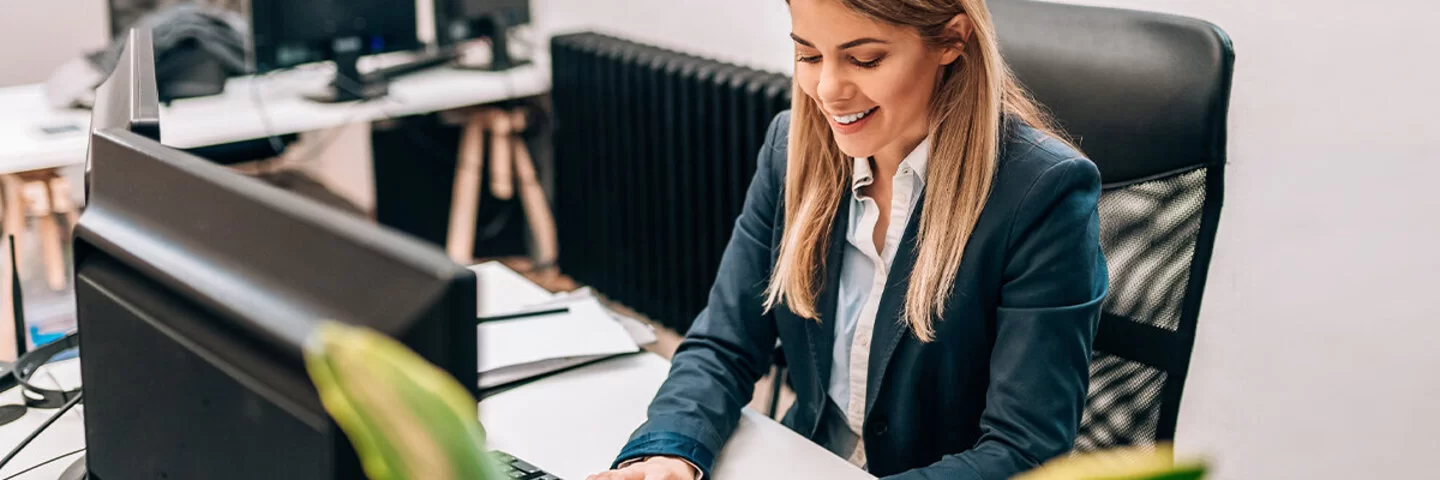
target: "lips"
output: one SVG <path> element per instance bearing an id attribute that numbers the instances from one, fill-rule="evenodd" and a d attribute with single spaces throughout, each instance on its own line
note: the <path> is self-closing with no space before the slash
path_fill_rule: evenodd
<path id="1" fill-rule="evenodd" d="M 843 115 L 826 115 L 833 129 L 837 134 L 848 135 L 854 134 L 860 132 L 879 113 L 879 107 L 877 106 L 864 111 Z"/>
<path id="2" fill-rule="evenodd" d="M 845 125 L 853 124 L 871 114 L 880 107 L 879 106 L 860 112 L 847 115 L 836 115 L 832 116 L 836 122 Z"/>

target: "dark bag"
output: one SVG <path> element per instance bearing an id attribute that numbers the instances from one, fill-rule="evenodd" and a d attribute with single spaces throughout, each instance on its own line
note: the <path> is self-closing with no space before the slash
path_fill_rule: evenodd
<path id="1" fill-rule="evenodd" d="M 227 78 L 249 72 L 246 52 L 248 28 L 246 20 L 238 14 L 227 10 L 190 3 L 180 3 L 165 7 L 140 18 L 133 27 L 151 29 L 155 49 L 156 77 L 161 102 L 169 102 L 176 99 L 215 95 L 223 92 Z M 94 90 L 113 70 L 125 43 L 125 35 L 115 37 L 108 47 L 63 65 L 47 82 L 46 89 L 51 104 L 59 108 L 81 107 L 88 108 L 93 105 Z"/>

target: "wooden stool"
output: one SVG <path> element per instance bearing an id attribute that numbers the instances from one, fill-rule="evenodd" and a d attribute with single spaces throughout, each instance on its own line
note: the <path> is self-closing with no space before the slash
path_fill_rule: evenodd
<path id="1" fill-rule="evenodd" d="M 8 230 L 0 237 L 0 361 L 13 362 L 20 353 L 17 348 L 17 334 L 13 326 L 16 321 L 15 313 L 17 305 L 14 305 L 15 291 L 20 286 L 14 283 L 16 265 L 12 262 L 10 240 L 11 236 Z M 5 204 L 8 209 L 9 202 Z"/>
<path id="2" fill-rule="evenodd" d="M 480 197 L 481 170 L 483 166 L 483 152 L 485 128 L 493 114 L 493 110 L 483 109 L 470 114 L 463 130 L 454 180 L 446 246 L 449 256 L 458 263 L 465 265 L 473 264 L 476 221 Z"/>
<path id="3" fill-rule="evenodd" d="M 0 176 L 0 185 L 4 190 L 4 231 L 13 236 L 17 251 L 21 249 L 27 216 L 36 218 L 37 232 L 47 283 L 52 290 L 59 291 L 66 287 L 69 275 L 64 254 L 65 243 L 78 218 L 78 209 L 71 197 L 71 187 L 55 168 Z"/>
<path id="4" fill-rule="evenodd" d="M 514 169 L 518 178 L 521 195 L 521 200 L 535 244 L 535 260 L 539 268 L 547 268 L 553 266 L 558 256 L 558 241 L 554 216 L 545 193 L 539 182 L 536 170 L 527 146 L 519 133 L 526 129 L 526 112 L 518 109 L 512 113 L 511 127 L 517 132 L 514 137 Z"/>
<path id="5" fill-rule="evenodd" d="M 468 264 L 473 262 L 477 211 L 479 206 L 481 173 L 484 166 L 484 137 L 487 129 L 491 135 L 490 173 L 492 195 L 501 200 L 512 198 L 518 180 L 522 206 L 526 214 L 534 242 L 535 262 L 541 266 L 552 266 L 558 254 L 558 244 L 554 218 L 543 189 L 539 183 L 533 161 L 521 135 L 526 127 L 526 112 L 522 109 L 508 111 L 492 108 L 483 108 L 469 114 L 462 136 L 452 195 L 451 213 L 447 238 L 447 252 L 457 263 Z"/>

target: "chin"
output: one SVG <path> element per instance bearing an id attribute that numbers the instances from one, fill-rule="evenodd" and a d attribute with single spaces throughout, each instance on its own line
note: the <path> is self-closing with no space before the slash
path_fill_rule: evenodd
<path id="1" fill-rule="evenodd" d="M 842 153 L 851 158 L 869 158 L 874 156 L 879 147 L 875 142 L 866 141 L 859 139 L 849 138 L 832 131 L 838 146 Z"/>

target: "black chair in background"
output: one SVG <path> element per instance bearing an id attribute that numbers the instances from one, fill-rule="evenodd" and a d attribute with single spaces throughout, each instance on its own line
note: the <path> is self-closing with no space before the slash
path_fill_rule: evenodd
<path id="1" fill-rule="evenodd" d="M 1091 385 L 1076 449 L 1080 451 L 1172 441 L 1222 204 L 1228 109 L 1234 55 L 1229 38 L 1220 28 L 1201 20 L 1157 13 L 1016 0 L 990 2 L 1003 54 L 1020 81 L 1045 105 L 1084 152 L 1098 165 L 1104 186 L 1100 201 L 1101 241 L 1110 272 L 1110 294 L 1105 301 L 1091 369 Z"/>
<path id="2" fill-rule="evenodd" d="M 1083 451 L 1134 445 L 1149 445 L 1172 440 L 1221 207 L 1226 149 L 1227 113 L 1234 55 L 1227 35 L 1214 25 L 1194 19 L 1156 13 L 1017 0 L 991 1 L 1003 53 L 1018 78 L 1054 116 L 1085 153 L 1098 164 L 1104 184 L 1100 203 L 1102 244 L 1110 272 L 1110 294 L 1105 302 L 1091 370 L 1091 384 L 1076 450 Z M 779 387 L 772 391 L 770 414 L 778 417 Z M 776 369 L 777 386 L 785 381 L 783 357 Z"/>

